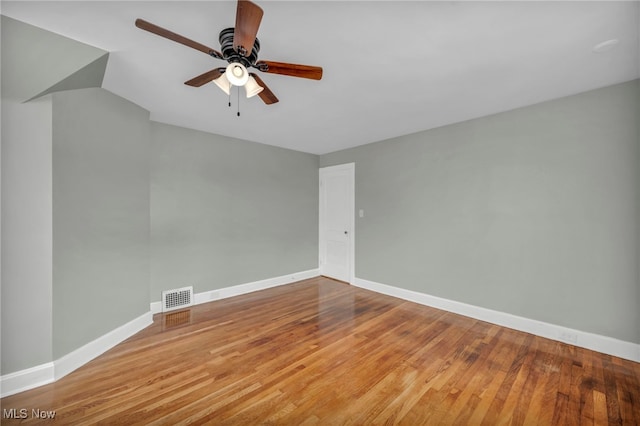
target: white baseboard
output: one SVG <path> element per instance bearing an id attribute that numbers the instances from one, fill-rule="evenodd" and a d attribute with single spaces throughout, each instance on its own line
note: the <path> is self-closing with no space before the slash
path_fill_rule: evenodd
<path id="1" fill-rule="evenodd" d="M 59 379 L 95 358 L 153 323 L 151 311 L 146 313 L 123 325 L 90 342 L 68 354 L 54 361 L 55 368 L 54 372 L 55 380 Z"/>
<path id="2" fill-rule="evenodd" d="M 477 319 L 510 328 L 637 362 L 640 362 L 640 345 L 605 336 L 595 334 L 547 323 L 493 310 L 374 282 L 356 277 L 353 281 L 353 285 L 380 293 Z M 161 311 L 161 302 L 152 302 L 150 311 L 55 361 L 5 375 L 0 377 L 0 397 L 4 397 L 50 383 L 63 377 L 149 325 L 152 323 L 152 314 Z M 195 304 L 204 303 L 278 286 L 318 276 L 320 270 L 315 269 L 292 274 L 195 294 L 194 299 Z"/>
<path id="3" fill-rule="evenodd" d="M 16 372 L 4 375 L 0 377 L 0 398 L 1 398 L 34 388 L 40 386 L 54 382 L 54 362 L 50 362 Z"/>
<path id="4" fill-rule="evenodd" d="M 615 356 L 640 363 L 640 344 L 624 341 L 610 337 L 586 332 L 493 310 L 413 291 L 374 282 L 356 277 L 353 281 L 353 285 L 373 291 L 432 307 L 517 330 L 580 347 Z"/>
<path id="5" fill-rule="evenodd" d="M 194 305 L 200 304 L 231 297 L 283 285 L 306 279 L 315 277 L 319 275 L 319 269 L 314 269 L 303 271 L 272 278 L 257 281 L 203 292 L 194 294 Z M 154 314 L 162 312 L 162 304 L 159 300 L 150 304 L 150 311 Z"/>
<path id="6" fill-rule="evenodd" d="M 150 305 L 150 311 L 152 314 L 156 314 L 162 312 L 162 303 L 161 301 L 157 301 L 155 302 L 151 302 Z"/>
<path id="7" fill-rule="evenodd" d="M 150 311 L 144 314 L 64 356 L 54 361 L 27 369 L 1 376 L 0 381 L 0 394 L 2 398 L 56 381 L 100 355 L 146 327 L 152 323 L 152 315 Z"/>

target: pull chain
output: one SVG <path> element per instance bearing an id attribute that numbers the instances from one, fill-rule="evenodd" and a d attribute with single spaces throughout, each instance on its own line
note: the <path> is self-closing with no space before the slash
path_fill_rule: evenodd
<path id="1" fill-rule="evenodd" d="M 240 117 L 239 98 L 240 100 L 240 87 L 238 87 L 237 90 L 237 116 Z"/>
<path id="2" fill-rule="evenodd" d="M 241 88 L 237 87 L 237 116 L 240 117 L 240 110 L 239 106 L 240 94 L 240 89 Z M 231 99 L 231 92 L 230 90 L 228 97 L 228 106 L 230 107 L 232 106 Z"/>

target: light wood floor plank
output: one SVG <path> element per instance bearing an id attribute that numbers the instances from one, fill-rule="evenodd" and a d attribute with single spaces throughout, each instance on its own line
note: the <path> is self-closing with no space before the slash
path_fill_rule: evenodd
<path id="1" fill-rule="evenodd" d="M 17 409 L 55 410 L 55 424 L 162 425 L 190 424 L 243 425 L 271 424 L 322 425 L 405 424 L 504 425 L 640 424 L 640 364 L 353 287 L 321 277 L 198 306 L 183 311 L 156 315 L 151 326 L 55 383 L 2 399 L 2 410 Z M 51 422 L 27 417 L 24 424 L 45 424 Z M 2 425 L 21 422 L 17 419 L 2 418 Z"/>

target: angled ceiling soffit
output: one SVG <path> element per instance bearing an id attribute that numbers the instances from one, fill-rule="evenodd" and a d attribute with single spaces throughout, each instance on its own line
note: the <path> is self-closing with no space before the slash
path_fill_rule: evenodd
<path id="1" fill-rule="evenodd" d="M 109 54 L 105 51 L 21 22 L 2 15 L 1 28 L 2 81 L 1 90 L 2 97 L 22 102 L 28 101 L 53 92 L 93 87 L 101 87 L 105 72 Z"/>

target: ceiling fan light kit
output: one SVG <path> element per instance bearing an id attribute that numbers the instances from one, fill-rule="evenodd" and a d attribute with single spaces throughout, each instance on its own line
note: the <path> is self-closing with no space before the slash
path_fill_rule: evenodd
<path id="1" fill-rule="evenodd" d="M 264 90 L 264 88 L 258 84 L 254 77 L 250 75 L 242 65 L 236 66 L 239 64 L 230 64 L 224 72 L 217 78 L 213 82 L 226 94 L 230 97 L 231 86 L 244 86 L 247 98 L 250 98 L 258 94 Z M 233 69 L 229 70 L 233 65 Z M 231 76 L 230 80 L 227 76 Z"/>
<path id="2" fill-rule="evenodd" d="M 226 68 L 217 68 L 206 72 L 184 83 L 189 86 L 198 87 L 212 81 L 230 97 L 231 86 L 244 86 L 247 98 L 258 95 L 265 104 L 269 105 L 280 101 L 257 74 L 247 72 L 250 67 L 262 72 L 316 80 L 321 80 L 323 71 L 321 67 L 262 60 L 258 62 L 258 55 L 260 48 L 260 42 L 256 36 L 263 16 L 263 10 L 256 4 L 248 0 L 238 0 L 237 5 L 235 27 L 223 29 L 218 36 L 221 47 L 221 52 L 173 32 L 141 19 L 135 20 L 135 25 L 139 28 L 200 51 L 214 58 L 226 60 L 229 64 Z"/>

